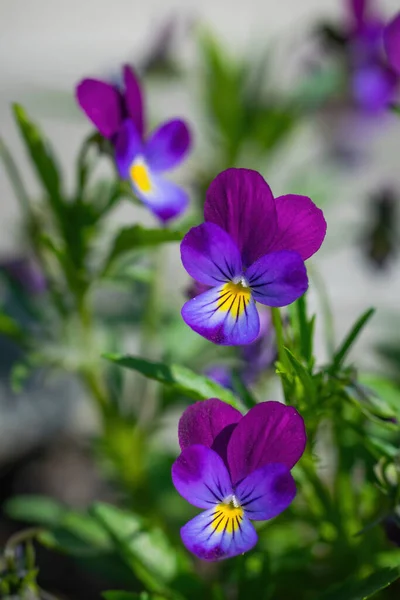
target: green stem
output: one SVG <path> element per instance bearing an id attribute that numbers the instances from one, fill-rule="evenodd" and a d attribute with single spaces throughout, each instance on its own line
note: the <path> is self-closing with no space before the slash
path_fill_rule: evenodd
<path id="1" fill-rule="evenodd" d="M 83 382 L 98 406 L 101 416 L 104 418 L 109 407 L 109 399 L 104 381 L 101 375 L 97 362 L 92 361 L 93 340 L 92 327 L 93 319 L 87 304 L 85 294 L 78 299 L 78 312 L 81 323 L 83 335 L 83 341 L 86 352 L 89 359 L 87 363 L 82 365 L 81 370 L 81 375 Z"/>
<path id="2" fill-rule="evenodd" d="M 283 331 L 283 327 L 280 312 L 278 308 L 271 308 L 272 319 L 273 325 L 275 329 L 278 354 L 279 360 L 286 369 L 290 372 L 291 370 L 291 366 L 285 350 L 285 345 Z"/>
<path id="3" fill-rule="evenodd" d="M 286 353 L 285 349 L 285 345 L 283 331 L 283 327 L 280 313 L 279 308 L 271 308 L 272 320 L 276 335 L 276 339 L 278 354 L 279 361 L 287 373 L 291 373 L 291 365 Z M 284 382 L 281 376 L 283 390 L 286 402 L 288 400 L 287 393 L 285 387 Z"/>
<path id="4" fill-rule="evenodd" d="M 150 359 L 155 357 L 155 345 L 154 343 L 159 323 L 159 309 L 160 285 L 162 282 L 161 272 L 162 273 L 163 258 L 161 250 L 156 250 L 154 260 L 154 267 L 143 319 L 141 343 L 140 344 L 140 355 Z M 155 407 L 155 400 L 149 393 L 155 386 L 146 378 L 141 377 L 138 383 L 138 388 L 137 397 L 139 398 L 141 410 L 139 415 L 138 422 L 142 424 L 149 422 L 154 415 Z"/>

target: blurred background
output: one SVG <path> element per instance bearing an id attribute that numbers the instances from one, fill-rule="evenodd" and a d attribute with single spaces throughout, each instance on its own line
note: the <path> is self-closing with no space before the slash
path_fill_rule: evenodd
<path id="1" fill-rule="evenodd" d="M 280 93 L 284 99 L 298 99 L 304 110 L 294 133 L 265 154 L 253 149 L 241 160 L 240 154 L 235 157 L 236 166 L 256 167 L 267 180 L 276 196 L 289 192 L 307 194 L 324 210 L 328 226 L 326 242 L 312 263 L 311 278 L 333 308 L 333 336 L 339 341 L 362 312 L 373 305 L 378 311 L 360 339 L 351 358 L 363 369 L 390 371 L 392 364 L 378 347 L 400 344 L 399 311 L 400 281 L 400 120 L 388 113 L 378 115 L 357 110 L 343 98 L 331 100 L 329 87 L 336 78 L 335 53 L 322 37 L 325 24 L 339 27 L 346 19 L 345 3 L 338 0 L 250 0 L 232 3 L 228 0 L 179 1 L 151 0 L 142 3 L 132 0 L 70 0 L 66 2 L 51 0 L 0 0 L 0 131 L 21 170 L 30 197 L 39 197 L 41 193 L 11 116 L 10 103 L 20 102 L 51 140 L 62 166 L 67 191 L 73 188 L 76 155 L 83 138 L 93 129 L 75 102 L 74 91 L 77 82 L 86 76 L 119 83 L 121 64 L 131 63 L 143 74 L 151 124 L 179 115 L 191 124 L 195 147 L 186 166 L 177 172 L 176 179 L 194 189 L 201 189 L 199 172 L 214 159 L 210 146 L 210 124 L 201 105 L 205 87 L 200 85 L 202 65 L 198 49 L 200 32 L 209 31 L 233 63 L 245 59 L 266 69 L 264 99 Z M 97 431 L 98 420 L 79 383 L 69 375 L 35 373 L 18 393 L 11 389 L 10 372 L 21 351 L 7 339 L 0 337 L 0 499 L 23 493 L 46 494 L 78 508 L 95 499 L 113 500 L 115 492 L 108 487 L 94 467 L 87 439 Z M 18 206 L 6 171 L 0 166 L 0 262 L 6 275 L 0 282 L 1 305 L 22 322 L 30 319 L 19 288 L 29 251 Z M 169 248 L 164 267 L 165 292 L 170 306 L 181 307 L 189 281 L 179 261 L 179 247 Z M 77 570 L 64 589 L 65 597 L 87 599 L 99 597 L 102 581 L 87 581 L 87 575 Z M 123 203 L 112 214 L 110 229 L 132 222 L 155 225 L 147 210 L 132 203 Z M 44 586 L 54 590 L 60 575 L 56 561 L 64 559 L 52 557 L 49 569 L 42 553 Z M 317 354 L 321 363 L 326 359 L 322 318 L 317 325 Z M 398 0 L 379 0 L 379 12 L 388 17 L 399 9 Z M 0 524 L 0 545 L 19 525 L 4 517 Z M 30 293 L 40 293 L 40 274 L 30 273 Z M 311 310 L 324 311 L 312 288 L 310 298 Z M 122 299 L 109 295 L 104 301 L 110 311 Z M 123 342 L 130 348 L 137 347 L 135 333 Z M 110 165 L 101 166 L 106 177 Z"/>

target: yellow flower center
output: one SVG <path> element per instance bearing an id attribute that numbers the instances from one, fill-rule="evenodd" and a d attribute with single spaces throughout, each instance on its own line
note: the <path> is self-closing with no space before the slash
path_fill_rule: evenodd
<path id="1" fill-rule="evenodd" d="M 136 163 L 131 166 L 130 170 L 130 174 L 132 179 L 134 183 L 141 192 L 145 193 L 151 191 L 152 186 L 148 170 L 146 165 L 142 163 Z"/>
<path id="2" fill-rule="evenodd" d="M 218 310 L 226 312 L 232 312 L 237 318 L 242 315 L 251 299 L 251 293 L 250 289 L 243 279 L 237 282 L 232 281 L 224 285 L 221 291 L 218 301 Z"/>
<path id="3" fill-rule="evenodd" d="M 213 516 L 214 516 L 212 524 L 215 532 L 226 532 L 232 534 L 241 527 L 241 522 L 243 518 L 244 510 L 238 504 L 235 498 L 231 498 L 228 502 L 224 502 L 217 505 Z"/>

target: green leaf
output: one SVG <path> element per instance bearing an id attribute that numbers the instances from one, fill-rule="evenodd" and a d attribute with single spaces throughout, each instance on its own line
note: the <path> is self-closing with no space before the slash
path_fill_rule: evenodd
<path id="1" fill-rule="evenodd" d="M 167 597 L 157 594 L 150 593 L 145 592 L 137 593 L 133 592 L 117 591 L 108 591 L 102 593 L 103 597 L 107 600 L 163 600 Z"/>
<path id="2" fill-rule="evenodd" d="M 358 375 L 358 382 L 367 388 L 368 398 L 372 403 L 382 410 L 386 412 L 385 416 L 390 417 L 394 415 L 400 418 L 400 387 L 389 379 L 382 376 L 369 373 L 362 373 Z"/>
<path id="3" fill-rule="evenodd" d="M 311 404 L 315 399 L 315 390 L 314 383 L 312 377 L 308 371 L 300 362 L 289 349 L 285 347 L 286 353 L 295 373 L 300 380 L 304 388 L 305 394 Z"/>
<path id="4" fill-rule="evenodd" d="M 61 188 L 61 183 L 58 166 L 48 143 L 43 137 L 38 127 L 32 122 L 31 122 L 22 106 L 14 103 L 13 108 L 15 119 L 31 159 L 41 182 L 48 196 L 48 201 L 59 221 L 62 219 L 63 209 L 63 204 Z"/>
<path id="5" fill-rule="evenodd" d="M 284 109 L 279 106 L 267 105 L 256 106 L 250 105 L 247 108 L 248 113 L 247 117 L 249 124 L 247 133 L 247 137 L 251 138 L 263 151 L 270 151 L 279 143 L 292 132 L 297 121 L 294 112 L 288 109 Z"/>
<path id="6" fill-rule="evenodd" d="M 103 503 L 97 503 L 92 507 L 90 512 L 107 533 L 114 545 L 116 550 L 127 565 L 145 585 L 153 591 L 159 592 L 165 589 L 165 585 L 174 578 L 177 573 L 178 565 L 178 555 L 167 539 L 161 529 L 153 528 L 146 530 L 144 521 L 136 515 Z"/>
<path id="7" fill-rule="evenodd" d="M 368 577 L 362 580 L 353 578 L 335 586 L 320 596 L 320 600 L 365 600 L 372 597 L 378 592 L 386 588 L 400 577 L 400 568 L 384 568 L 372 574 Z"/>
<path id="8" fill-rule="evenodd" d="M 233 393 L 205 376 L 199 375 L 187 368 L 180 365 L 159 363 L 150 361 L 142 358 L 128 355 L 127 356 L 110 354 L 105 354 L 103 357 L 121 366 L 138 372 L 146 377 L 157 381 L 165 385 L 171 386 L 178 391 L 196 400 L 205 400 L 213 397 L 217 397 L 228 404 L 240 409 L 240 403 Z"/>
<path id="9" fill-rule="evenodd" d="M 250 409 L 258 403 L 255 398 L 243 381 L 239 371 L 233 368 L 232 373 L 232 381 L 234 390 L 241 399 L 246 408 Z"/>
<path id="10" fill-rule="evenodd" d="M 119 231 L 114 241 L 108 257 L 105 262 L 104 273 L 106 273 L 114 262 L 117 259 L 129 252 L 147 247 L 153 247 L 164 243 L 177 242 L 181 241 L 184 234 L 179 231 L 174 231 L 166 229 L 148 229 L 138 225 L 128 227 L 124 228 Z"/>
<path id="11" fill-rule="evenodd" d="M 334 356 L 332 370 L 336 370 L 340 367 L 347 355 L 352 346 L 363 329 L 375 312 L 375 308 L 371 308 L 364 312 L 354 325 L 351 330 Z"/>
<path id="12" fill-rule="evenodd" d="M 7 315 L 0 312 L 0 334 L 4 335 L 9 338 L 10 338 L 19 343 L 24 343 L 27 338 L 26 334 L 16 321 Z"/>
<path id="13" fill-rule="evenodd" d="M 42 525 L 51 529 L 50 531 L 45 531 L 39 535 L 40 542 L 49 547 L 75 556 L 85 556 L 99 550 L 106 550 L 111 548 L 108 536 L 100 525 L 89 515 L 68 509 L 60 503 L 46 497 L 38 496 L 18 496 L 9 500 L 5 506 L 6 513 L 12 518 L 30 523 Z"/>
<path id="14" fill-rule="evenodd" d="M 16 196 L 23 210 L 29 212 L 30 210 L 30 201 L 21 176 L 17 166 L 9 150 L 4 141 L 0 137 L 0 158 L 2 159 L 4 166 L 14 190 Z"/>
<path id="15" fill-rule="evenodd" d="M 245 111 L 243 101 L 243 86 L 245 72 L 242 65 L 238 64 L 228 57 L 212 36 L 208 34 L 203 34 L 200 39 L 200 49 L 202 53 L 205 70 L 205 80 L 203 84 L 206 97 L 205 102 L 214 123 L 233 149 L 239 142 L 245 127 Z"/>
<path id="16" fill-rule="evenodd" d="M 8 516 L 16 520 L 51 527 L 59 524 L 66 510 L 61 504 L 47 497 L 30 495 L 24 496 L 16 496 L 7 501 L 3 507 Z"/>

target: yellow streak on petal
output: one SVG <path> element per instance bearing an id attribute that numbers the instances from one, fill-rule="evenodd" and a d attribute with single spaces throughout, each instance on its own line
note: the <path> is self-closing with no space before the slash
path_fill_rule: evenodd
<path id="1" fill-rule="evenodd" d="M 240 506 L 235 506 L 231 501 L 229 504 L 223 503 L 218 504 L 215 510 L 215 515 L 213 523 L 213 527 L 216 532 L 224 532 L 231 534 L 239 529 L 239 525 L 243 517 L 244 511 Z"/>
<path id="2" fill-rule="evenodd" d="M 140 191 L 145 193 L 151 191 L 152 187 L 150 177 L 146 165 L 138 163 L 140 164 L 133 164 L 130 169 L 130 174 L 133 181 Z"/>
<path id="3" fill-rule="evenodd" d="M 251 292 L 249 287 L 245 287 L 240 283 L 229 282 L 223 286 L 218 302 L 217 309 L 224 312 L 229 311 L 238 317 L 242 315 L 245 309 L 249 303 L 251 298 Z"/>

